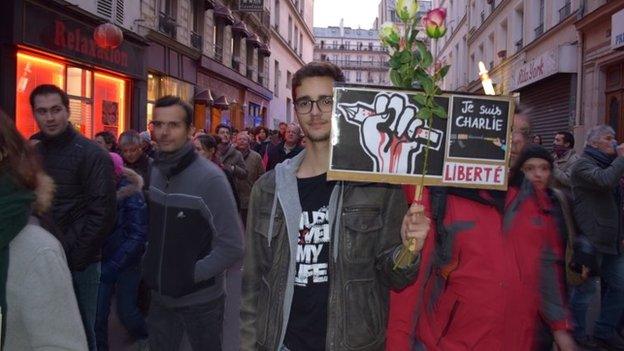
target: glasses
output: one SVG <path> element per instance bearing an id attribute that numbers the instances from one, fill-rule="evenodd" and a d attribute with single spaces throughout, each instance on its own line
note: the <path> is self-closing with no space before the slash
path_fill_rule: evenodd
<path id="1" fill-rule="evenodd" d="M 44 108 L 37 108 L 35 109 L 35 113 L 39 116 L 46 116 L 49 112 L 51 116 L 55 116 L 59 114 L 64 110 L 63 106 L 56 105 L 48 109 Z"/>
<path id="2" fill-rule="evenodd" d="M 333 96 L 322 96 L 318 98 L 320 99 L 314 100 L 305 98 L 300 100 L 296 101 L 294 105 L 295 111 L 299 114 L 309 114 L 312 110 L 314 104 L 316 104 L 318 109 L 322 112 L 331 112 L 333 105 Z"/>

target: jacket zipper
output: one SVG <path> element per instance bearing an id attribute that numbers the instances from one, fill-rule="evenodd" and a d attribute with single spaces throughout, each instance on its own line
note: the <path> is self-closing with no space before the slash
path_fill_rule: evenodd
<path id="1" fill-rule="evenodd" d="M 165 201 L 164 208 L 165 206 L 163 228 L 161 245 L 160 252 L 159 264 L 158 273 L 158 289 L 160 295 L 162 295 L 162 269 L 164 258 L 164 251 L 166 235 L 168 206 L 167 201 L 168 196 L 169 195 L 165 194 Z M 166 180 L 165 191 L 167 190 L 170 182 L 169 176 Z"/>

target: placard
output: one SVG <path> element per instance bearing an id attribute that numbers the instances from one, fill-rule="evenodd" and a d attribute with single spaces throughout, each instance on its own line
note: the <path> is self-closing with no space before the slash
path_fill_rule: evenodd
<path id="1" fill-rule="evenodd" d="M 418 119 L 420 107 L 414 97 L 420 91 L 364 88 L 345 85 L 334 87 L 330 160 L 328 178 L 335 180 L 370 181 L 404 184 L 418 184 L 422 181 L 423 164 L 427 164 L 424 180 L 424 185 L 451 186 L 476 188 L 507 189 L 507 167 L 510 148 L 505 146 L 509 140 L 513 110 L 512 99 L 503 97 L 451 94 L 435 96 L 437 103 L 443 106 L 448 118 L 435 117 L 429 120 Z"/>

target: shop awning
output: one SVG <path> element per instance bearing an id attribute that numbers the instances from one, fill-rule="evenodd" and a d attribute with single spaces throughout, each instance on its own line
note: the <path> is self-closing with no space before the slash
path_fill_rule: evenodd
<path id="1" fill-rule="evenodd" d="M 268 43 L 262 43 L 259 47 L 258 51 L 260 55 L 263 55 L 267 57 L 271 55 L 271 52 L 270 47 Z"/>
<path id="2" fill-rule="evenodd" d="M 258 36 L 254 33 L 247 38 L 247 44 L 255 47 L 258 48 L 263 44 L 260 40 Z"/>
<path id="3" fill-rule="evenodd" d="M 244 22 L 240 21 L 238 21 L 231 27 L 232 33 L 241 35 L 242 36 L 246 38 L 247 38 L 252 34 L 248 31 L 247 27 Z"/>
<path id="4" fill-rule="evenodd" d="M 223 21 L 226 25 L 233 25 L 234 23 L 234 18 L 229 8 L 221 4 L 215 4 L 214 13 L 215 19 Z"/>
<path id="5" fill-rule="evenodd" d="M 212 104 L 214 103 L 214 99 L 213 97 L 210 89 L 204 89 L 198 93 L 194 96 L 194 100 L 195 102 L 204 103 L 208 105 Z"/>
<path id="6" fill-rule="evenodd" d="M 221 96 L 215 100 L 213 104 L 213 106 L 222 110 L 226 110 L 228 109 L 230 104 L 229 103 L 226 96 Z"/>

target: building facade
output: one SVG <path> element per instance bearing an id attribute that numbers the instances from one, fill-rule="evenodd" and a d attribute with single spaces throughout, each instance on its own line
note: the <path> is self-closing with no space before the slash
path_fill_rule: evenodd
<path id="1" fill-rule="evenodd" d="M 339 66 L 342 70 L 348 83 L 368 85 L 386 85 L 390 84 L 388 76 L 389 68 L 388 62 L 389 58 L 387 49 L 383 47 L 376 29 L 355 29 L 346 27 L 342 26 L 322 28 L 315 27 L 314 32 L 316 39 L 316 43 L 314 47 L 314 59 L 318 61 L 329 61 Z"/>
<path id="2" fill-rule="evenodd" d="M 550 147 L 556 131 L 570 131 L 575 133 L 577 149 L 581 149 L 588 129 L 598 124 L 610 124 L 616 131 L 618 140 L 624 139 L 624 30 L 624 2 L 600 0 L 532 0 L 528 1 L 514 0 L 436 0 L 434 6 L 447 7 L 449 34 L 434 43 L 435 58 L 452 66 L 442 85 L 445 90 L 483 93 L 479 75 L 478 62 L 484 62 L 497 94 L 510 95 L 530 109 L 533 133 L 541 136 L 545 146 Z"/>
<path id="3" fill-rule="evenodd" d="M 70 120 L 77 130 L 90 138 L 103 129 L 117 134 L 128 128 L 138 126 L 145 109 L 146 84 L 145 79 L 146 69 L 144 63 L 147 43 L 144 38 L 133 33 L 132 26 L 139 14 L 135 11 L 108 14 L 107 20 L 116 22 L 123 30 L 124 39 L 120 46 L 113 49 L 104 49 L 98 46 L 93 35 L 95 28 L 104 22 L 101 17 L 69 2 L 55 2 L 35 0 L 20 0 L 0 3 L 0 11 L 6 14 L 5 23 L 0 29 L 0 73 L 4 78 L 0 84 L 0 108 L 14 118 L 17 126 L 24 136 L 28 137 L 37 132 L 38 128 L 30 108 L 29 96 L 35 87 L 41 84 L 54 84 L 66 91 L 69 96 Z"/>
<path id="4" fill-rule="evenodd" d="M 266 5 L 269 6 L 271 15 L 270 22 L 270 42 L 273 53 L 268 63 L 268 81 L 274 95 L 269 108 L 269 120 L 265 126 L 276 129 L 280 122 L 295 122 L 291 80 L 294 73 L 305 64 L 311 62 L 313 58 L 314 35 L 312 30 L 313 10 L 313 0 L 265 0 Z"/>
<path id="5" fill-rule="evenodd" d="M 542 136 L 543 144 L 550 147 L 557 131 L 573 131 L 577 123 L 576 105 L 578 68 L 578 36 L 574 24 L 580 12 L 581 0 L 529 0 L 471 0 L 467 1 L 449 0 L 436 0 L 434 6 L 446 7 L 448 34 L 434 44 L 435 57 L 443 63 L 451 64 L 451 68 L 443 83 L 443 89 L 483 93 L 480 77 L 479 61 L 483 63 L 492 80 L 497 94 L 516 96 L 518 102 L 529 107 L 532 120 L 532 133 Z"/>
<path id="6" fill-rule="evenodd" d="M 174 94 L 193 104 L 195 108 L 195 126 L 213 132 L 218 123 L 225 123 L 238 129 L 267 124 L 267 108 L 272 98 L 267 79 L 268 58 L 271 54 L 269 39 L 269 15 L 266 7 L 259 12 L 238 11 L 238 1 L 174 0 L 141 0 L 140 5 L 141 12 L 140 33 L 150 41 L 147 57 L 148 84 L 146 121 L 150 120 L 154 101 L 162 95 Z"/>
<path id="7" fill-rule="evenodd" d="M 609 124 L 614 128 L 618 142 L 624 142 L 624 1 L 587 1 L 587 14 L 574 24 L 579 32 L 579 46 L 581 50 L 579 54 L 579 65 L 582 69 L 582 73 L 579 77 L 577 85 L 579 93 L 577 101 L 578 117 L 577 135 L 584 135 L 590 127 L 599 124 Z"/>

